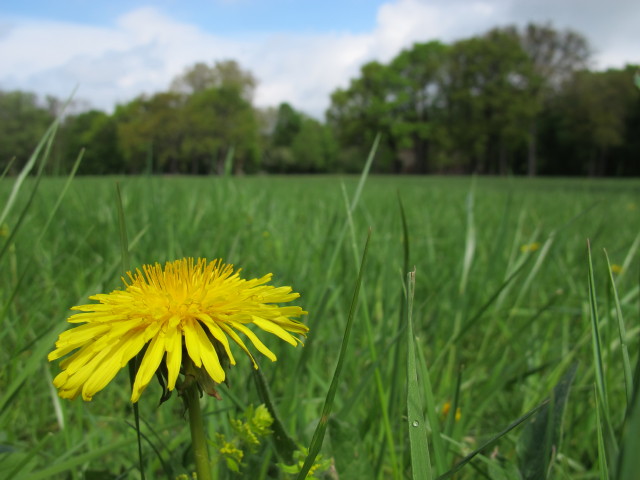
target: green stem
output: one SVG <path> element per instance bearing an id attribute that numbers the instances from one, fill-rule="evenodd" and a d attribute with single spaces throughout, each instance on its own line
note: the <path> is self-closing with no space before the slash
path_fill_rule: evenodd
<path id="1" fill-rule="evenodd" d="M 198 383 L 194 382 L 187 387 L 184 393 L 189 414 L 189 419 L 191 435 L 197 475 L 198 480 L 211 480 L 211 475 L 209 458 L 207 445 L 202 418 L 199 399 Z"/>

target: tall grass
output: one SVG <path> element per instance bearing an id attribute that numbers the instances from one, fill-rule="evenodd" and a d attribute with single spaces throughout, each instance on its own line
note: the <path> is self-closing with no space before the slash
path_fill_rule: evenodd
<path id="1" fill-rule="evenodd" d="M 119 288 L 122 256 L 115 184 L 119 182 L 131 267 L 188 256 L 221 257 L 252 277 L 273 271 L 276 284 L 293 285 L 309 315 L 310 336 L 302 350 L 270 343 L 279 360 L 260 365 L 285 436 L 302 447 L 309 447 L 321 416 L 326 428 L 320 452 L 333 463 L 325 478 L 444 478 L 456 471 L 455 478 L 527 478 L 532 462 L 542 462 L 542 475 L 558 478 L 632 478 L 638 436 L 631 433 L 638 423 L 638 259 L 640 197 L 638 181 L 408 177 L 369 177 L 365 184 L 352 177 L 262 177 L 226 178 L 152 177 L 102 178 L 24 178 L 0 181 L 0 201 L 7 206 L 1 238 L 0 306 L 0 478 L 107 479 L 140 477 L 126 373 L 122 373 L 90 403 L 60 401 L 50 386 L 58 367 L 45 358 L 73 305 L 85 303 L 89 295 Z M 193 470 L 182 408 L 175 398 L 157 408 L 162 389 L 152 384 L 139 402 L 146 478 L 173 478 Z M 240 358 L 230 373 L 230 389 L 221 388 L 222 401 L 208 400 L 205 413 L 209 438 L 230 431 L 228 418 L 261 401 L 248 359 Z M 274 438 L 248 459 L 240 475 L 230 473 L 222 462 L 214 469 L 218 478 L 288 478 L 276 464 L 284 460 Z M 331 414 L 322 417 L 349 317 L 353 322 L 351 337 L 340 366 L 342 379 L 334 384 Z M 372 229 L 357 302 L 349 314 L 368 230 Z M 532 438 L 545 446 L 537 456 L 531 452 Z M 405 278 L 415 267 L 415 284 Z M 546 425 L 532 431 L 532 422 Z"/>

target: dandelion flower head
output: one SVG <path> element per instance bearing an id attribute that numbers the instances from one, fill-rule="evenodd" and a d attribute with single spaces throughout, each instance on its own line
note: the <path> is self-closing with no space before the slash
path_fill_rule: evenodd
<path id="1" fill-rule="evenodd" d="M 300 297 L 289 287 L 276 287 L 266 284 L 271 280 L 272 274 L 249 280 L 240 278 L 240 269 L 234 273 L 233 267 L 218 260 L 208 262 L 204 259 L 189 258 L 166 263 L 164 269 L 160 264 L 146 265 L 123 278 L 125 289 L 88 297 L 100 303 L 76 306 L 71 309 L 82 312 L 68 317 L 69 323 L 83 323 L 62 333 L 56 343 L 56 349 L 47 356 L 52 361 L 78 350 L 60 363 L 62 371 L 53 381 L 61 397 L 73 399 L 80 395 L 87 401 L 106 386 L 124 366 L 146 346 L 132 389 L 131 401 L 135 403 L 165 359 L 168 391 L 174 389 L 184 361 L 189 361 L 217 383 L 223 382 L 226 376 L 223 364 L 227 360 L 233 366 L 236 362 L 230 347 L 229 338 L 248 355 L 256 369 L 258 365 L 238 333 L 247 337 L 258 351 L 274 362 L 276 356 L 247 325 L 251 324 L 295 346 L 301 341 L 294 334 L 306 335 L 309 328 L 295 318 L 307 313 L 299 306 L 279 306 Z"/>

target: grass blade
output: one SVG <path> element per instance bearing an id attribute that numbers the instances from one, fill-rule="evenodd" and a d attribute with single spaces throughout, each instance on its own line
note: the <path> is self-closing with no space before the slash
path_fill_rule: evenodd
<path id="1" fill-rule="evenodd" d="M 415 336 L 413 330 L 412 311 L 415 288 L 415 270 L 408 274 L 407 283 L 407 314 L 408 332 L 407 371 L 408 375 L 407 388 L 407 415 L 409 434 L 409 440 L 411 456 L 412 476 L 413 480 L 432 480 L 431 464 L 427 436 L 427 428 L 423 413 L 424 409 L 418 375 L 416 360 Z"/>
<path id="2" fill-rule="evenodd" d="M 606 445 L 611 458 L 617 458 L 618 454 L 618 447 L 610 417 L 606 380 L 604 372 L 599 324 L 593 267 L 590 245 L 587 241 L 588 253 L 588 276 L 589 298 L 592 338 L 592 352 L 595 369 L 597 393 L 599 396 L 602 413 L 602 418 L 605 435 Z"/>
<path id="3" fill-rule="evenodd" d="M 349 212 L 352 213 L 358 204 L 361 194 L 367 179 L 374 158 L 377 151 L 380 140 L 380 134 L 378 134 L 375 139 L 369 154 L 352 199 L 350 205 Z M 333 268 L 349 225 L 349 218 L 346 218 L 338 240 L 326 269 L 327 283 L 328 285 Z"/>
<path id="4" fill-rule="evenodd" d="M 633 378 L 626 339 L 626 331 L 621 308 L 618 292 L 614 278 L 609 257 L 606 250 L 604 250 L 605 258 L 606 258 L 610 281 L 614 297 L 618 330 L 623 363 L 623 369 L 625 381 L 625 389 L 627 400 L 627 407 L 631 404 L 631 400 L 633 389 Z"/>
<path id="5" fill-rule="evenodd" d="M 49 151 L 44 147 L 50 145 L 58 126 L 58 121 L 56 120 L 47 130 L 41 139 L 27 162 L 22 169 L 15 181 L 10 195 L 5 204 L 2 212 L 0 215 L 0 224 L 4 223 L 7 216 L 17 198 L 22 185 L 25 179 L 36 164 L 42 150 Z M 46 162 L 47 157 L 46 154 L 41 162 L 41 167 Z"/>
<path id="6" fill-rule="evenodd" d="M 50 212 L 46 222 L 38 238 L 38 242 L 40 241 L 45 233 L 48 229 L 71 183 L 74 178 L 82 160 L 85 151 L 86 150 L 82 149 L 77 158 L 73 166 L 71 171 L 68 176 L 64 186 Z"/>
<path id="7" fill-rule="evenodd" d="M 398 202 L 402 227 L 403 251 L 403 275 L 409 271 L 410 248 L 408 227 L 405 210 L 400 196 L 398 193 Z M 404 377 L 404 373 L 405 364 L 401 359 L 405 357 L 403 350 L 403 342 L 397 342 L 394 348 L 393 361 L 391 364 L 392 369 L 390 372 L 391 376 L 396 376 Z M 401 387 L 398 382 L 392 382 L 389 397 L 389 417 L 395 418 L 400 412 L 398 410 L 402 404 L 401 397 Z M 406 307 L 405 292 L 405 286 L 402 284 L 402 291 L 400 297 L 400 304 L 396 334 L 399 334 L 406 326 L 406 316 L 405 311 Z"/>
<path id="8" fill-rule="evenodd" d="M 466 204 L 466 233 L 465 248 L 459 287 L 459 293 L 461 297 L 465 294 L 468 281 L 475 254 L 477 238 L 474 217 L 474 205 L 475 177 L 473 177 L 473 182 L 470 190 L 467 195 Z"/>
<path id="9" fill-rule="evenodd" d="M 4 169 L 0 175 L 0 180 L 4 179 L 7 174 L 15 162 L 16 161 L 16 157 L 12 157 L 8 162 Z"/>
<path id="10" fill-rule="evenodd" d="M 601 409 L 601 402 L 599 401 L 599 397 L 596 385 L 594 385 L 594 393 L 596 409 L 597 434 L 598 452 L 598 464 L 600 476 L 600 479 L 608 479 L 609 477 L 607 458 L 605 443 L 602 426 Z"/>
<path id="11" fill-rule="evenodd" d="M 309 449 L 309 453 L 297 477 L 298 480 L 304 480 L 307 474 L 313 465 L 322 445 L 326 431 L 329 417 L 333 405 L 345 359 L 351 331 L 358 303 L 358 298 L 361 285 L 368 252 L 369 243 L 371 236 L 371 231 L 369 231 L 363 253 L 360 268 L 353 295 L 346 326 L 336 367 L 325 401 L 321 416 L 313 436 Z"/>
<path id="12" fill-rule="evenodd" d="M 608 403 L 606 385 L 603 366 L 602 356 L 601 341 L 599 329 L 599 320 L 597 308 L 597 299 L 596 297 L 592 258 L 591 253 L 590 244 L 588 241 L 588 278 L 590 314 L 592 333 L 592 350 L 596 372 L 596 384 L 598 392 L 604 411 L 608 412 Z"/>
<path id="13" fill-rule="evenodd" d="M 425 356 L 421 344 L 416 341 L 417 358 L 423 360 L 418 363 L 422 380 L 424 384 L 423 390 L 427 416 L 431 432 L 431 442 L 433 449 L 436 474 L 442 474 L 447 471 L 446 452 L 442 439 L 442 433 L 440 427 L 440 421 L 438 415 L 437 405 L 430 378 L 429 370 L 424 361 Z"/>
<path id="14" fill-rule="evenodd" d="M 365 184 L 379 145 L 380 139 L 380 134 L 378 134 L 375 139 L 362 172 L 354 195 L 351 201 L 347 217 L 335 241 L 334 247 L 329 256 L 329 250 L 324 254 L 329 257 L 325 270 L 325 278 L 324 283 L 320 291 L 322 292 L 318 297 L 318 304 L 310 306 L 309 310 L 320 314 L 326 306 L 326 295 L 329 291 L 332 280 L 332 275 L 334 266 L 337 259 L 349 226 L 349 216 L 357 207 L 361 192 Z M 303 351 L 298 364 L 298 372 L 301 372 L 308 359 L 311 348 L 306 348 Z M 315 342 L 314 336 L 310 336 L 306 343 L 307 346 L 311 346 Z"/>
<path id="15" fill-rule="evenodd" d="M 44 149 L 35 180 L 26 203 L 19 215 L 4 244 L 0 250 L 0 261 L 3 257 L 23 223 L 35 197 L 47 162 L 58 125 L 57 119 L 49 128 L 40 141 L 34 152 L 16 180 L 9 198 L 5 204 L 2 214 L 0 214 L 0 225 L 3 225 L 6 218 L 17 196 L 24 179 L 32 169 L 40 155 L 40 152 Z"/>
<path id="16" fill-rule="evenodd" d="M 130 271 L 129 245 L 128 241 L 125 217 L 120 187 L 119 183 L 116 183 L 116 195 L 119 224 L 119 231 L 121 251 L 122 274 L 125 275 L 127 271 Z"/>
<path id="17" fill-rule="evenodd" d="M 376 464 L 378 470 L 383 461 L 385 449 L 388 449 L 390 456 L 392 475 L 394 479 L 400 479 L 402 475 L 396 453 L 397 444 L 393 437 L 394 432 L 389 417 L 389 396 L 385 390 L 386 381 L 384 382 L 379 368 L 374 368 L 374 375 L 377 394 L 380 407 L 381 420 L 383 425 L 383 430 L 386 443 L 381 443 L 377 457 Z M 370 357 L 373 363 L 377 363 L 379 356 L 377 351 L 374 331 L 371 324 L 371 319 L 365 286 L 361 286 L 361 295 L 363 299 L 361 311 L 364 324 Z M 356 266 L 358 262 L 358 249 L 355 228 L 351 209 L 347 207 L 347 216 L 349 228 L 351 234 L 354 259 Z M 345 203 L 348 199 L 343 187 Z"/>

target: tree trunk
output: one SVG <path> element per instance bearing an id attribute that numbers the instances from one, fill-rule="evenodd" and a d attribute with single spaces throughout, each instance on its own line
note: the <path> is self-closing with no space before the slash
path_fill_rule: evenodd
<path id="1" fill-rule="evenodd" d="M 536 176 L 537 172 L 537 129 L 536 120 L 534 119 L 530 122 L 529 133 L 528 155 L 527 170 L 527 174 L 531 177 Z"/>

